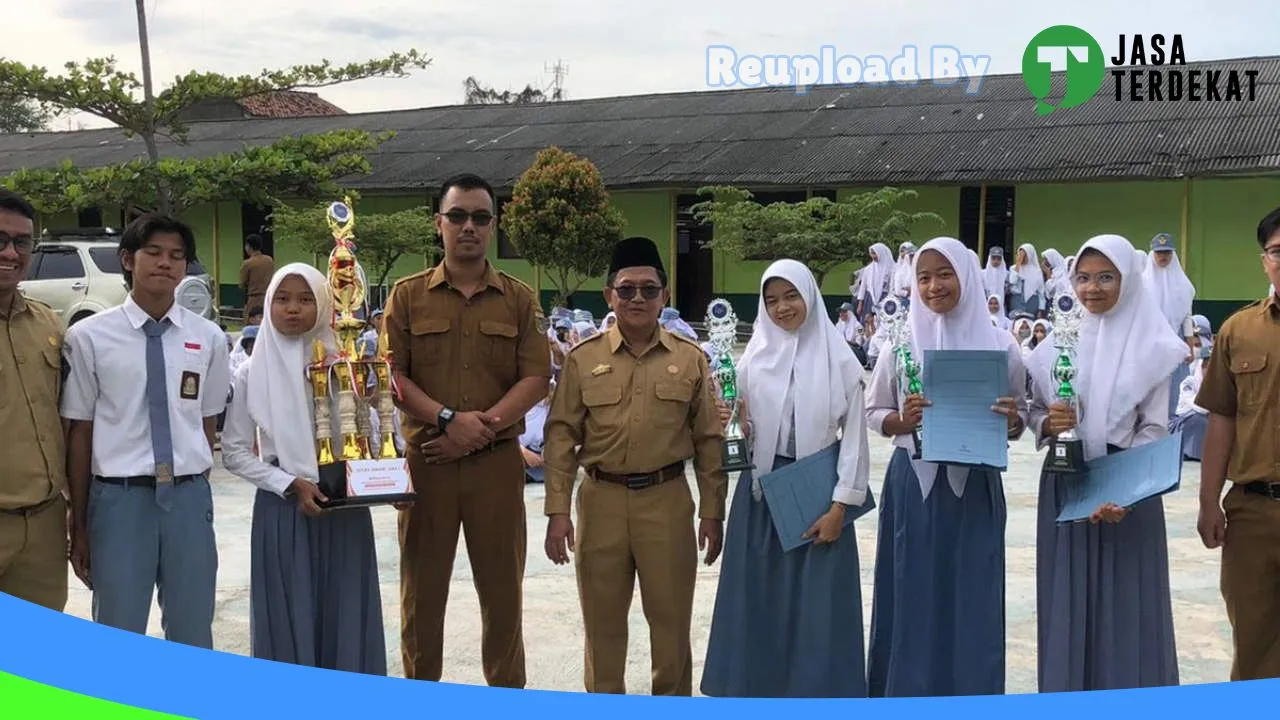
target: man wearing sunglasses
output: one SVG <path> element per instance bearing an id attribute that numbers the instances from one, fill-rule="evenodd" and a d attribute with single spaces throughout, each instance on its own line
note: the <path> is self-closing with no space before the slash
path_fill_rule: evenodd
<path id="1" fill-rule="evenodd" d="M 482 615 L 482 666 L 488 685 L 523 689 L 526 680 L 522 617 L 522 585 L 526 555 L 525 484 L 524 462 L 519 441 L 527 412 L 547 395 L 551 372 L 548 340 L 541 324 L 541 309 L 531 287 L 495 269 L 486 258 L 496 219 L 492 187 L 476 175 L 459 175 L 443 183 L 436 226 L 443 239 L 444 258 L 440 265 L 398 281 L 387 302 L 384 325 L 397 376 L 410 471 L 418 502 L 401 510 L 399 520 L 402 596 L 402 657 L 406 678 L 439 682 L 442 674 L 444 618 L 460 528 L 465 536 Z"/>
<path id="2" fill-rule="evenodd" d="M 34 246 L 34 209 L 22 197 L 0 188 L 0 429 L 5 439 L 5 469 L 0 474 L 0 592 L 62 612 L 67 598 L 68 537 L 65 492 L 67 486 L 65 441 L 58 406 L 63 377 L 62 368 L 63 322 L 49 306 L 23 297 L 18 288 L 29 267 Z"/>
<path id="3" fill-rule="evenodd" d="M 618 318 L 615 326 L 580 343 L 567 354 L 544 433 L 545 512 L 549 517 L 545 550 L 555 564 L 565 564 L 574 550 L 586 640 L 585 688 L 589 692 L 624 694 L 629 614 L 637 574 L 651 638 L 653 695 L 692 695 L 691 619 L 699 545 L 706 550 L 705 562 L 712 565 L 721 551 L 727 482 L 721 459 L 722 428 L 719 422 L 706 355 L 696 343 L 660 328 L 658 318 L 669 297 L 662 261 L 654 244 L 648 238 L 627 238 L 615 249 L 604 297 Z M 695 535 L 693 498 L 685 476 L 686 462 L 692 458 L 698 480 L 701 522 Z M 577 497 L 578 531 L 576 538 L 569 507 L 579 466 L 587 473 Z"/>

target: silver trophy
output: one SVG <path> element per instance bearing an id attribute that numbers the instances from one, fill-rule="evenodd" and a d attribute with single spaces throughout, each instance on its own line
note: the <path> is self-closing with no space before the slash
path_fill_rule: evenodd
<path id="1" fill-rule="evenodd" d="M 1078 342 L 1083 313 L 1082 305 L 1070 294 L 1061 294 L 1055 300 L 1053 310 L 1053 334 L 1058 354 L 1049 374 L 1057 386 L 1055 394 L 1058 400 L 1074 410 L 1079 421 L 1079 407 L 1078 396 L 1072 383 L 1078 373 L 1073 359 Z M 1050 440 L 1046 469 L 1057 473 L 1070 474 L 1083 473 L 1085 469 L 1083 443 L 1074 428 L 1057 435 Z"/>
<path id="2" fill-rule="evenodd" d="M 893 354 L 898 378 L 898 386 L 903 397 L 922 393 L 923 389 L 920 377 L 920 365 L 912 355 L 910 329 L 907 323 L 907 309 L 898 299 L 889 297 L 877 309 L 879 322 L 885 328 Z M 912 431 L 913 448 L 912 459 L 920 459 L 922 455 L 922 446 L 918 424 Z"/>
<path id="3" fill-rule="evenodd" d="M 737 318 L 730 303 L 724 299 L 715 299 L 709 304 L 705 324 L 713 354 L 711 362 L 711 372 L 716 381 L 720 400 L 730 409 L 730 417 L 726 427 L 722 450 L 722 469 L 726 472 L 742 471 L 752 467 L 749 443 L 740 423 L 740 397 L 736 381 L 737 377 L 732 352 L 737 333 Z"/>

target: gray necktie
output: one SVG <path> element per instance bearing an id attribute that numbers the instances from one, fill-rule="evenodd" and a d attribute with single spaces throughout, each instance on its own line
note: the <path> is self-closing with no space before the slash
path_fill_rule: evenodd
<path id="1" fill-rule="evenodd" d="M 149 318 L 142 327 L 147 337 L 146 360 L 147 379 L 146 388 L 155 467 L 156 489 L 156 503 L 165 510 L 169 509 L 169 494 L 172 489 L 173 473 L 173 448 L 170 423 L 166 381 L 166 373 L 162 335 L 172 326 L 166 317 L 161 323 Z"/>

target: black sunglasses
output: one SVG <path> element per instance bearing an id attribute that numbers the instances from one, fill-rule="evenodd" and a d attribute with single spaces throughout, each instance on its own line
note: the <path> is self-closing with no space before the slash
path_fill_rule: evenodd
<path id="1" fill-rule="evenodd" d="M 632 300 L 636 295 L 638 290 L 645 300 L 652 300 L 658 298 L 663 289 L 661 286 L 651 285 L 646 285 L 638 287 L 631 285 L 612 286 L 612 288 L 622 300 Z"/>
<path id="2" fill-rule="evenodd" d="M 14 236 L 10 236 L 6 234 L 0 234 L 0 252 L 10 245 L 14 246 L 14 250 L 20 254 L 25 254 L 31 252 L 36 243 L 34 238 L 26 235 Z"/>
<path id="3" fill-rule="evenodd" d="M 443 214 L 451 224 L 459 226 L 465 225 L 469 218 L 477 227 L 486 227 L 493 221 L 493 214 L 487 211 L 480 211 L 470 212 L 455 209 Z"/>

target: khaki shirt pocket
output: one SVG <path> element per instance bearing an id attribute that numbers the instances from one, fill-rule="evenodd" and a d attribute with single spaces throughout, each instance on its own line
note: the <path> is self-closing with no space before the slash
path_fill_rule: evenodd
<path id="1" fill-rule="evenodd" d="M 453 328 L 450 318 L 440 318 L 426 317 L 413 319 L 410 324 L 411 348 L 414 363 L 420 362 L 432 366 L 446 365 L 449 360 L 450 337 L 448 332 Z"/>
<path id="2" fill-rule="evenodd" d="M 693 393 L 693 387 L 689 382 L 673 381 L 668 381 L 655 384 L 655 394 L 656 400 L 654 404 L 652 422 L 655 427 L 672 428 L 687 424 Z"/>
<path id="3" fill-rule="evenodd" d="M 479 331 L 483 338 L 483 346 L 479 348 L 481 356 L 487 364 L 498 366 L 508 366 L 515 367 L 518 363 L 518 342 L 519 328 L 515 325 L 503 322 L 486 320 L 479 323 Z"/>
<path id="4" fill-rule="evenodd" d="M 605 427 L 614 428 L 624 425 L 626 420 L 621 407 L 622 389 L 619 385 L 606 383 L 592 384 L 583 387 L 581 392 L 583 405 L 587 408 L 587 415 L 593 421 Z"/>
<path id="5" fill-rule="evenodd" d="M 1230 371 L 1235 380 L 1237 396 L 1237 406 L 1242 409 L 1255 409 L 1264 401 L 1268 377 L 1266 370 L 1268 366 L 1268 357 L 1266 353 L 1255 353 L 1245 353 L 1232 357 L 1230 363 Z"/>

